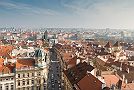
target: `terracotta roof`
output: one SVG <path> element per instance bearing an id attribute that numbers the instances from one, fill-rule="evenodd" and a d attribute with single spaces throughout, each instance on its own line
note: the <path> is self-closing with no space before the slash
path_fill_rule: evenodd
<path id="1" fill-rule="evenodd" d="M 34 66 L 35 64 L 35 59 L 31 58 L 21 58 L 23 59 L 18 59 L 16 63 L 16 68 L 26 67 L 30 66 Z"/>
<path id="2" fill-rule="evenodd" d="M 106 86 L 109 87 L 111 87 L 112 84 L 116 85 L 119 80 L 119 78 L 117 76 L 113 75 L 102 75 L 103 78 L 104 76 L 104 81 L 106 82 Z"/>
<path id="3" fill-rule="evenodd" d="M 0 46 L 0 56 L 2 56 L 6 58 L 6 56 L 9 60 L 10 58 L 11 60 L 12 56 L 8 54 L 13 50 L 13 46 L 9 45 L 5 45 L 7 46 Z"/>
<path id="4" fill-rule="evenodd" d="M 134 71 L 134 67 L 126 64 L 127 63 L 124 63 L 116 61 L 111 63 L 106 63 L 105 66 L 109 66 L 112 67 L 113 65 L 117 67 L 122 67 L 122 71 L 127 72 L 128 67 L 130 72 L 132 71 L 133 72 Z"/>
<path id="5" fill-rule="evenodd" d="M 107 63 L 102 60 L 98 58 L 96 58 L 96 62 L 97 64 L 102 66 L 106 64 Z"/>
<path id="6" fill-rule="evenodd" d="M 67 62 L 67 65 L 70 67 L 68 68 L 75 66 L 77 61 L 77 56 L 75 56 Z"/>
<path id="7" fill-rule="evenodd" d="M 87 71 L 91 71 L 95 68 L 90 65 L 86 65 L 88 64 L 85 62 L 82 63 L 80 63 L 73 67 L 68 69 L 69 70 L 65 70 L 64 72 L 67 77 L 72 84 L 72 85 L 78 83 L 82 78 L 86 76 Z"/>
<path id="8" fill-rule="evenodd" d="M 95 64 L 96 68 L 97 68 L 103 71 L 107 71 L 107 67 L 104 65 L 107 63 L 98 58 L 97 57 L 95 62 L 97 63 Z"/>
<path id="9" fill-rule="evenodd" d="M 88 74 L 77 83 L 77 84 L 80 89 L 81 90 L 101 90 L 102 88 L 102 82 L 96 78 L 96 77 L 89 73 L 90 74 Z"/>
<path id="10" fill-rule="evenodd" d="M 3 64 L 4 63 L 4 59 L 2 58 L 0 58 L 0 64 Z"/>
<path id="11" fill-rule="evenodd" d="M 123 84 L 121 90 L 134 90 L 134 83 L 130 83 L 128 84 Z"/>
<path id="12" fill-rule="evenodd" d="M 49 52 L 49 48 L 44 48 L 45 53 L 46 52 Z"/>
<path id="13" fill-rule="evenodd" d="M 7 65 L 0 65 L 0 73 L 5 74 L 9 73 L 13 73 L 13 68 L 14 70 L 15 66 Z"/>
<path id="14" fill-rule="evenodd" d="M 126 78 L 128 83 L 132 83 L 134 80 L 134 71 L 132 72 L 126 73 L 128 72 L 117 71 L 117 73 L 123 80 L 123 75 L 125 75 L 125 80 Z"/>
<path id="15" fill-rule="evenodd" d="M 58 43 L 54 46 L 59 50 L 62 46 L 62 45 Z"/>
<path id="16" fill-rule="evenodd" d="M 115 59 L 111 58 L 107 58 L 109 59 L 105 62 L 107 63 L 111 63 L 115 61 Z"/>
<path id="17" fill-rule="evenodd" d="M 74 57 L 71 56 L 74 54 L 70 53 L 62 53 L 63 59 L 66 63 L 67 62 Z"/>

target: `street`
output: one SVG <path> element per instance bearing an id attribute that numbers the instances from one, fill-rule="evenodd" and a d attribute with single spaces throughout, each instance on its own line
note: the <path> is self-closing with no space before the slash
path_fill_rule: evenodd
<path id="1" fill-rule="evenodd" d="M 48 81 L 47 80 L 48 86 L 47 84 L 48 90 L 63 90 L 61 84 L 61 77 L 60 73 L 61 75 L 60 71 L 61 73 L 59 61 L 58 62 L 56 54 L 52 49 L 51 51 L 50 60 L 51 60 L 49 68 Z"/>

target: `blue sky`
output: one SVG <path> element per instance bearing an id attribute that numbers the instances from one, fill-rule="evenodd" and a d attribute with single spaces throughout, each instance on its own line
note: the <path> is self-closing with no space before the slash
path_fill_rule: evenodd
<path id="1" fill-rule="evenodd" d="M 129 28 L 134 29 L 134 0 L 0 0 L 0 27 L 8 27 L 12 26 L 17 27 L 73 27 L 92 28 Z"/>

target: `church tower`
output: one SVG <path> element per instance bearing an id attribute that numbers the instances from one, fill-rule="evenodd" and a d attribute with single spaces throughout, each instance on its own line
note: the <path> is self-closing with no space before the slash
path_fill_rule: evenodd
<path id="1" fill-rule="evenodd" d="M 43 38 L 45 41 L 48 41 L 48 34 L 47 29 L 44 33 Z"/>
<path id="2" fill-rule="evenodd" d="M 49 47 L 49 43 L 48 34 L 47 29 L 44 33 L 44 34 L 42 38 L 43 46 L 41 47 Z"/>
<path id="3" fill-rule="evenodd" d="M 34 54 L 35 60 L 35 66 L 40 67 L 45 67 L 46 65 L 46 59 L 45 61 L 46 57 L 46 53 L 41 49 L 36 49 L 35 52 L 35 56 Z"/>
<path id="4" fill-rule="evenodd" d="M 103 47 L 105 47 L 105 51 L 109 53 L 112 53 L 112 46 L 110 42 L 109 42 Z"/>
<path id="5" fill-rule="evenodd" d="M 118 41 L 113 45 L 113 49 L 112 47 L 113 51 L 120 52 L 122 49 L 122 47 Z"/>

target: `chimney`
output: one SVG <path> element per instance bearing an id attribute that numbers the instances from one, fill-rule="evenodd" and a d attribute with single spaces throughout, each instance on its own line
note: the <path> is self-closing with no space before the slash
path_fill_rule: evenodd
<path id="1" fill-rule="evenodd" d="M 8 63 L 7 56 L 6 59 L 4 61 L 4 65 L 6 65 Z"/>
<path id="2" fill-rule="evenodd" d="M 73 58 L 74 57 L 73 53 L 71 57 Z"/>
<path id="3" fill-rule="evenodd" d="M 122 80 L 124 83 L 125 79 L 125 74 L 121 75 L 123 76 Z"/>
<path id="4" fill-rule="evenodd" d="M 127 78 L 126 80 L 125 78 L 125 84 L 129 83 L 128 82 Z"/>
<path id="5" fill-rule="evenodd" d="M 131 72 L 130 71 L 128 67 L 127 69 L 127 73 Z"/>
<path id="6" fill-rule="evenodd" d="M 120 70 L 121 72 L 122 70 L 122 63 L 121 61 Z"/>

